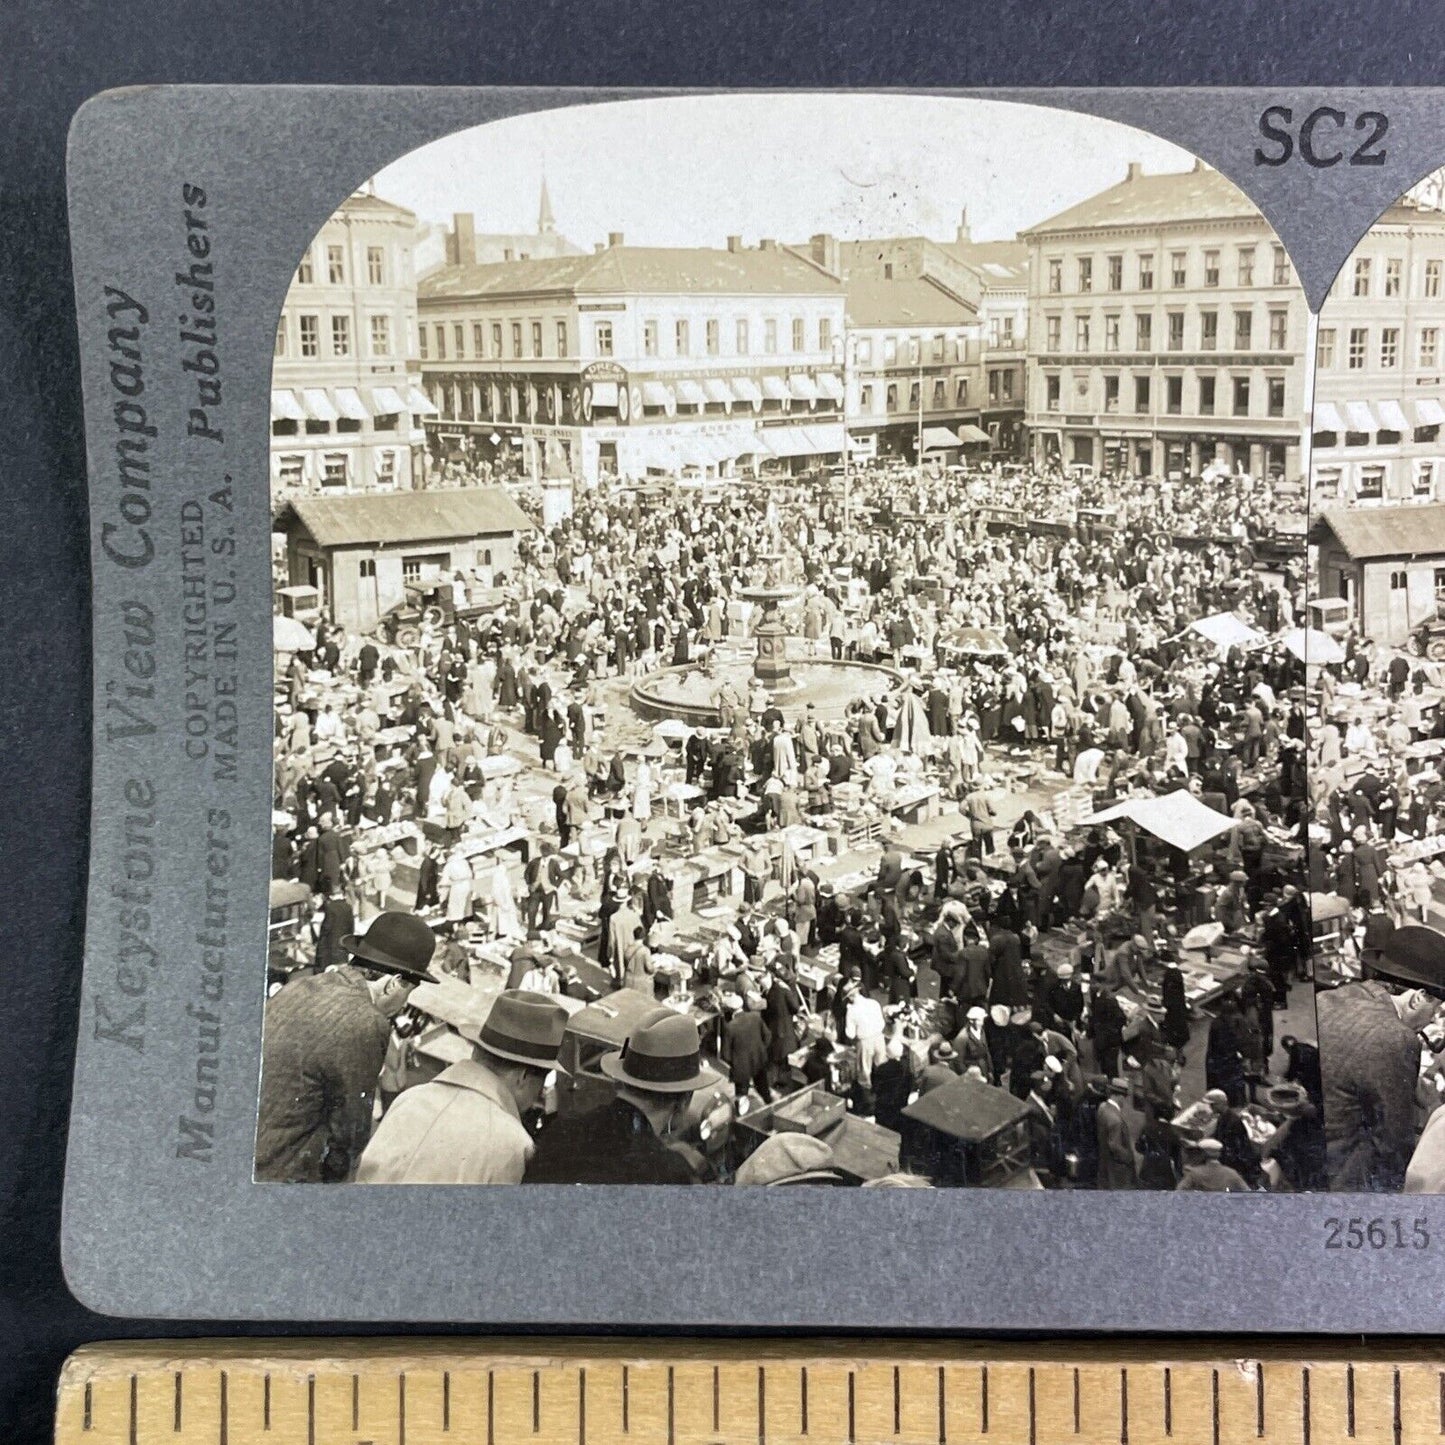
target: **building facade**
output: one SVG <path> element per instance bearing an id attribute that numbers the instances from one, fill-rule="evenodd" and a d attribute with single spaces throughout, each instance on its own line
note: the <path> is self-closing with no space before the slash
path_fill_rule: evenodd
<path id="1" fill-rule="evenodd" d="M 1306 433 L 1308 310 L 1287 254 L 1257 210 L 1231 183 L 1199 162 L 1190 172 L 1147 175 L 1133 162 L 1123 182 L 1022 233 L 1029 247 L 1027 423 L 1035 462 L 1086 466 L 1123 475 L 1196 476 L 1215 460 L 1257 475 L 1296 479 L 1303 474 Z"/>
<path id="2" fill-rule="evenodd" d="M 1369 230 L 1337 277 L 1321 312 L 1317 335 L 1311 479 L 1316 506 L 1445 501 L 1445 450 L 1440 439 L 1445 407 L 1445 212 L 1406 201 L 1394 206 Z"/>
<path id="3" fill-rule="evenodd" d="M 1372 507 L 1328 505 L 1317 516 L 1310 535 L 1316 550 L 1315 580 L 1318 597 L 1341 598 L 1350 605 L 1352 620 L 1362 635 L 1386 646 L 1403 646 L 1414 629 L 1439 617 L 1445 607 L 1445 503 L 1388 502 Z"/>
<path id="4" fill-rule="evenodd" d="M 768 470 L 798 471 L 840 457 L 844 448 L 843 387 L 844 292 L 838 276 L 771 240 L 750 248 L 731 237 L 726 249 L 629 247 L 617 233 L 587 256 L 442 267 L 423 280 L 418 291 L 423 383 L 437 410 L 427 429 L 437 455 L 468 454 L 496 464 L 516 459 L 522 472 L 544 482 L 594 484 L 602 477 L 645 479 L 649 474 L 715 477 Z"/>
<path id="5" fill-rule="evenodd" d="M 304 252 L 285 301 L 275 337 L 271 400 L 271 474 L 273 501 L 278 506 L 297 494 L 406 489 L 421 484 L 425 416 L 430 410 L 415 362 L 416 294 L 412 249 L 417 227 L 412 213 L 370 193 L 356 193 L 340 206 Z"/>

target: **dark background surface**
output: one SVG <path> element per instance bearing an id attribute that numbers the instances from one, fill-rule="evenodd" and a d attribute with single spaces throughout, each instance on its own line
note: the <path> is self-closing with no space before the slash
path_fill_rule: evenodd
<path id="1" fill-rule="evenodd" d="M 57 1237 L 83 920 L 89 749 L 89 633 L 85 474 L 63 173 L 66 126 L 81 101 L 106 87 L 167 82 L 388 84 L 719 85 L 830 87 L 1029 85 L 1430 85 L 1445 82 L 1436 6 L 1426 0 L 1378 0 L 1368 7 L 1287 0 L 1161 6 L 1154 0 L 1072 3 L 883 5 L 874 0 L 763 4 L 744 0 L 597 0 L 568 6 L 537 0 L 412 0 L 338 4 L 241 0 L 237 3 L 0 0 L 0 615 L 0 837 L 7 958 L 0 979 L 0 1072 L 6 1133 L 0 1137 L 0 1440 L 25 1443 L 50 1437 L 53 1381 L 66 1352 L 87 1340 L 127 1336 L 298 1332 L 281 1322 L 252 1328 L 97 1318 L 72 1301 L 62 1282 Z M 356 1242 L 386 1269 L 385 1240 Z"/>

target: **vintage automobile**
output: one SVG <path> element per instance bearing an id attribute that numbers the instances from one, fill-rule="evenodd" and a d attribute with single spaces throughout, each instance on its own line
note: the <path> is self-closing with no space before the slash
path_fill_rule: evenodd
<path id="1" fill-rule="evenodd" d="M 929 1176 L 937 1184 L 947 1186 L 1038 1187 L 1030 1162 L 1031 1150 L 1028 1106 L 1008 1091 L 974 1079 L 961 1076 L 922 1095 L 904 1110 L 901 1149 L 901 1167 Z"/>
<path id="2" fill-rule="evenodd" d="M 1445 602 L 1437 604 L 1437 614 L 1417 625 L 1410 633 L 1410 645 L 1412 652 L 1436 662 L 1445 661 Z"/>
<path id="3" fill-rule="evenodd" d="M 320 593 L 316 587 L 307 585 L 293 585 L 276 588 L 276 597 L 280 616 L 294 619 L 309 627 L 314 627 L 321 617 Z"/>
<path id="4" fill-rule="evenodd" d="M 1350 602 L 1342 598 L 1310 598 L 1306 604 L 1306 625 L 1337 639 L 1345 637 L 1349 631 L 1352 610 Z"/>
<path id="5" fill-rule="evenodd" d="M 420 639 L 422 622 L 426 621 L 435 628 L 446 626 L 458 619 L 469 622 L 494 610 L 504 596 L 500 589 L 489 589 L 482 600 L 474 600 L 470 606 L 458 608 L 455 603 L 451 579 L 439 578 L 404 583 L 405 598 L 382 615 L 377 624 L 377 631 L 387 643 L 404 647 L 414 646 Z"/>

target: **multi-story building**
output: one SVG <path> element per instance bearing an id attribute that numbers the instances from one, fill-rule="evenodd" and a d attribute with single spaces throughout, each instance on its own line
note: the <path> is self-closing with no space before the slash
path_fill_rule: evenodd
<path id="1" fill-rule="evenodd" d="M 1445 501 L 1445 449 L 1440 434 L 1445 421 L 1445 212 L 1406 200 L 1391 207 L 1369 230 L 1335 280 L 1318 320 L 1311 470 L 1314 505 Z"/>
<path id="2" fill-rule="evenodd" d="M 530 233 L 481 231 L 477 229 L 475 214 L 454 212 L 450 226 L 440 224 L 425 226 L 415 252 L 416 274 L 420 279 L 441 265 L 486 264 L 517 260 L 548 259 L 585 254 L 585 249 L 566 238 L 558 229 L 547 186 L 545 180 L 541 182 L 536 230 Z"/>
<path id="3" fill-rule="evenodd" d="M 273 499 L 278 505 L 299 494 L 402 489 L 422 485 L 423 417 L 433 409 L 422 390 L 413 352 L 416 323 L 416 294 L 412 250 L 417 227 L 414 213 L 372 194 L 360 191 L 346 200 L 320 230 L 301 258 L 276 331 L 271 394 L 271 455 Z"/>
<path id="4" fill-rule="evenodd" d="M 1215 459 L 1260 475 L 1301 476 L 1306 435 L 1308 309 L 1284 248 L 1250 201 L 1226 179 L 1199 162 L 1188 172 L 1147 175 L 1133 162 L 1122 182 L 1022 233 L 1029 246 L 1029 378 L 1026 418 L 1035 460 L 1087 465 L 1125 475 L 1197 475 Z"/>
<path id="5" fill-rule="evenodd" d="M 628 247 L 618 232 L 589 255 L 482 265 L 450 264 L 427 276 L 419 286 L 420 354 L 425 388 L 438 409 L 427 427 L 440 454 L 459 449 L 490 459 L 514 447 L 532 476 L 592 484 L 603 475 L 642 478 L 652 472 L 716 477 L 769 468 L 800 470 L 843 453 L 844 290 L 837 275 L 769 239 L 749 248 L 731 236 L 725 249 Z"/>

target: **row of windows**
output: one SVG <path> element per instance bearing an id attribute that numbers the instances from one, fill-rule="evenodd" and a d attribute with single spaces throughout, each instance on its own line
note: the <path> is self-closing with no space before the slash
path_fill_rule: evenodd
<path id="1" fill-rule="evenodd" d="M 322 453 L 317 481 L 324 488 L 347 488 L 358 478 L 352 455 L 346 452 Z M 287 454 L 277 458 L 278 481 L 285 487 L 300 487 L 305 481 L 306 456 L 298 454 Z M 397 479 L 397 453 L 392 450 L 380 450 L 375 457 L 374 484 L 380 488 L 393 487 Z M 373 561 L 363 560 L 360 564 L 360 576 L 375 576 Z"/>
<path id="2" fill-rule="evenodd" d="M 1237 417 L 1250 416 L 1254 389 L 1251 376 L 1228 377 L 1228 393 L 1231 404 L 1230 414 Z M 1198 376 L 1195 415 L 1210 416 L 1220 414 L 1218 377 L 1206 374 Z M 1184 415 L 1184 376 L 1174 375 L 1163 377 L 1163 414 Z M 1155 394 L 1152 376 L 1133 375 L 1133 413 L 1149 414 L 1154 410 Z M 1267 377 L 1265 381 L 1266 416 L 1282 418 L 1285 414 L 1286 389 L 1284 377 Z M 1122 410 L 1121 377 L 1116 373 L 1105 373 L 1103 377 L 1103 412 L 1116 414 Z M 1050 411 L 1062 411 L 1062 376 L 1057 373 L 1045 374 L 1045 408 Z"/>
<path id="3" fill-rule="evenodd" d="M 1122 313 L 1109 313 L 1103 316 L 1101 331 L 1096 331 L 1092 314 L 1075 315 L 1072 348 L 1077 352 L 1090 352 L 1098 338 L 1104 351 L 1120 351 L 1123 326 Z M 1220 344 L 1219 311 L 1201 308 L 1198 312 L 1198 331 L 1194 346 L 1201 351 L 1218 350 Z M 1232 350 L 1252 351 L 1255 341 L 1254 312 L 1247 308 L 1234 310 L 1232 324 Z M 1267 348 L 1272 352 L 1288 350 L 1289 314 L 1286 309 L 1271 309 L 1268 314 Z M 1186 312 L 1170 311 L 1165 314 L 1165 350 L 1182 351 L 1186 349 Z M 1154 350 L 1154 313 L 1137 311 L 1134 315 L 1134 351 Z M 1045 352 L 1063 351 L 1063 317 L 1057 313 L 1045 317 Z"/>
<path id="4" fill-rule="evenodd" d="M 1105 256 L 1101 274 L 1096 277 L 1095 256 L 1075 257 L 1072 277 L 1073 291 L 1089 294 L 1096 289 L 1096 279 L 1101 282 L 1098 289 L 1117 293 L 1125 289 L 1126 257 L 1120 253 Z M 1241 287 L 1256 285 L 1262 272 L 1257 265 L 1258 244 L 1235 246 L 1232 259 L 1232 284 Z M 1191 284 L 1190 254 L 1186 249 L 1168 252 L 1165 271 L 1170 289 L 1183 289 Z M 1222 251 L 1216 248 L 1203 250 L 1197 284 L 1208 289 L 1221 285 Z M 1152 252 L 1136 255 L 1133 261 L 1134 289 L 1148 291 L 1156 288 L 1156 257 Z M 1283 245 L 1273 245 L 1269 274 L 1270 285 L 1290 285 L 1291 277 L 1288 257 Z M 1047 292 L 1062 295 L 1065 287 L 1065 257 L 1047 258 Z"/>
<path id="5" fill-rule="evenodd" d="M 1353 496 L 1356 500 L 1383 500 L 1388 469 L 1385 464 L 1365 464 L 1359 468 L 1355 476 Z M 1417 500 L 1433 500 L 1439 471 L 1434 459 L 1420 459 L 1415 461 L 1407 477 L 1411 497 Z M 1335 500 L 1341 498 L 1344 469 L 1339 466 L 1321 466 L 1315 468 L 1312 477 L 1312 493 L 1323 500 Z M 1445 569 L 1437 568 L 1434 572 L 1436 600 L 1445 600 Z M 1390 573 L 1390 590 L 1405 590 L 1408 584 L 1407 575 L 1403 570 Z"/>
<path id="6" fill-rule="evenodd" d="M 1405 294 L 1405 261 L 1403 257 L 1363 257 L 1355 258 L 1350 266 L 1340 274 L 1331 290 L 1334 296 L 1346 295 L 1352 298 L 1402 298 Z M 1430 259 L 1423 262 L 1417 277 L 1413 277 L 1409 294 L 1427 299 L 1439 299 L 1442 293 L 1442 274 L 1445 264 L 1441 259 Z"/>
<path id="7" fill-rule="evenodd" d="M 540 358 L 546 355 L 544 347 L 545 328 L 543 321 L 535 320 L 527 323 L 518 320 L 507 323 L 494 322 L 489 325 L 481 322 L 420 325 L 418 330 L 420 359 L 467 359 L 502 358 L 508 354 L 504 349 L 504 340 L 510 339 L 510 356 Z M 569 355 L 569 332 L 567 320 L 555 321 L 553 357 L 564 358 Z"/>
<path id="8" fill-rule="evenodd" d="M 939 410 L 949 406 L 949 383 L 940 377 L 933 380 L 928 396 L 928 409 Z M 874 412 L 880 388 L 872 383 L 864 383 L 859 390 L 859 412 L 866 414 Z M 885 411 L 891 413 L 900 411 L 901 390 L 899 383 L 889 383 L 881 389 Z M 969 406 L 969 386 L 967 378 L 958 378 L 952 383 L 953 407 L 960 408 Z M 921 408 L 924 394 L 919 381 L 908 383 L 906 410 L 915 413 Z M 1012 373 L 1004 372 L 1009 387 L 1007 392 L 991 394 L 991 400 L 1012 399 Z M 990 373 L 992 382 L 1000 373 Z"/>
<path id="9" fill-rule="evenodd" d="M 297 284 L 315 284 L 318 274 L 324 274 L 327 284 L 344 285 L 349 282 L 347 250 L 343 244 L 329 243 L 320 248 L 321 254 L 318 258 L 310 247 L 304 254 L 297 268 L 295 279 Z M 380 246 L 367 246 L 365 250 L 366 279 L 369 284 L 380 286 L 386 284 L 386 250 Z"/>
<path id="10" fill-rule="evenodd" d="M 271 424 L 272 437 L 297 436 L 301 435 L 314 436 L 357 434 L 365 430 L 365 423 L 358 419 L 339 416 L 334 424 L 328 421 L 309 418 L 302 422 L 284 418 L 275 418 Z M 379 433 L 390 434 L 398 431 L 400 418 L 398 413 L 377 414 L 371 418 L 371 430 Z"/>
<path id="11" fill-rule="evenodd" d="M 1402 352 L 1402 329 L 1397 326 L 1381 327 L 1372 347 L 1371 327 L 1348 327 L 1343 355 L 1347 370 L 1365 370 L 1370 366 L 1372 354 L 1380 370 L 1391 370 L 1400 368 Z M 1414 355 L 1416 366 L 1422 369 L 1436 369 L 1440 358 L 1440 328 L 1436 326 L 1418 327 L 1415 338 Z M 1320 328 L 1317 337 L 1317 364 L 1320 369 L 1334 369 L 1340 354 L 1337 328 Z"/>
<path id="12" fill-rule="evenodd" d="M 328 356 L 342 358 L 355 355 L 356 339 L 353 334 L 353 317 L 349 314 L 335 314 L 326 319 L 328 324 L 323 328 L 323 317 L 313 313 L 303 313 L 296 317 L 296 354 L 303 358 L 312 359 L 321 357 L 324 337 Z M 390 357 L 393 353 L 393 338 L 390 314 L 376 313 L 366 318 L 368 355 L 374 358 Z M 283 315 L 275 336 L 274 356 L 282 358 L 292 355 L 292 338 L 287 317 Z"/>
<path id="13" fill-rule="evenodd" d="M 967 361 L 967 336 L 962 333 L 936 333 L 926 340 L 919 335 L 883 337 L 875 351 L 875 337 L 861 335 L 855 343 L 854 362 L 863 367 L 879 364 L 886 366 L 900 365 L 918 366 L 927 361 L 942 363 Z M 1012 337 L 1012 318 L 1005 318 L 1008 322 L 1008 334 Z"/>

